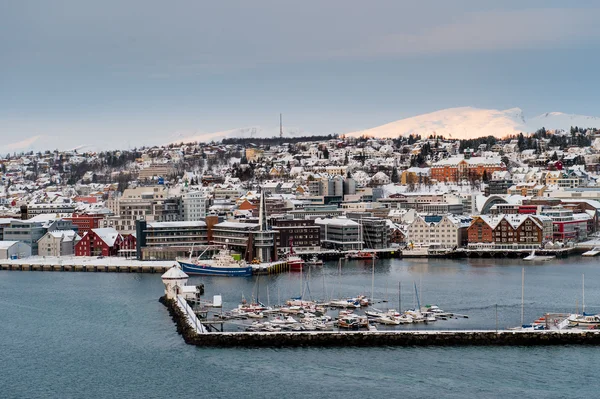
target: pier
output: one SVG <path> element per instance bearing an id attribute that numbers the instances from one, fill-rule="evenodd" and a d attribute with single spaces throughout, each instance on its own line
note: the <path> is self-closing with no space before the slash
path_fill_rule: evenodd
<path id="1" fill-rule="evenodd" d="M 290 347 L 313 346 L 321 347 L 344 346 L 364 347 L 369 346 L 512 346 L 555 345 L 600 345 L 600 330 L 588 330 L 576 329 L 531 331 L 527 330 L 456 330 L 452 331 L 442 330 L 386 331 L 311 331 L 289 332 L 207 332 L 200 332 L 182 309 L 181 303 L 161 296 L 160 300 L 168 309 L 170 314 L 185 342 L 191 345 L 210 347 Z"/>
<path id="2" fill-rule="evenodd" d="M 90 257 L 33 257 L 18 259 L 10 259 L 0 260 L 0 270 L 27 271 L 66 272 L 102 272 L 125 273 L 163 273 L 175 264 L 175 261 L 140 261 L 132 259 L 109 257 L 104 258 Z"/>

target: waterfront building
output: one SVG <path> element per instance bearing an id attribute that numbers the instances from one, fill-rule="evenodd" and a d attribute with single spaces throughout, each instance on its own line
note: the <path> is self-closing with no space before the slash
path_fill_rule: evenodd
<path id="1" fill-rule="evenodd" d="M 466 240 L 467 226 L 463 221 L 456 217 L 451 215 L 447 215 L 439 217 L 432 217 L 426 221 L 427 218 L 419 215 L 415 219 L 408 227 L 407 232 L 407 241 L 414 246 L 424 246 L 435 245 L 446 248 L 455 248 L 463 245 Z"/>
<path id="2" fill-rule="evenodd" d="M 21 241 L 5 241 L 0 241 L 0 259 L 19 259 L 28 257 L 32 255 L 31 246 Z"/>
<path id="3" fill-rule="evenodd" d="M 99 228 L 97 229 L 93 229 L 86 233 L 82 238 L 75 246 L 75 256 L 118 256 L 120 247 L 124 237 L 114 228 Z"/>
<path id="4" fill-rule="evenodd" d="M 206 223 L 202 221 L 190 222 L 191 221 L 169 222 L 156 222 L 136 221 L 136 235 L 135 245 L 132 249 L 136 249 L 138 259 L 143 260 L 174 260 L 178 257 L 184 257 L 188 255 L 193 246 L 198 250 L 202 251 L 208 243 L 208 232 Z M 127 239 L 125 237 L 123 245 Z"/>
<path id="5" fill-rule="evenodd" d="M 523 248 L 534 249 L 553 239 L 552 228 L 552 221 L 549 217 L 537 215 L 509 214 L 511 215 L 500 215 L 492 216 L 484 215 L 476 216 L 471 223 L 468 229 L 468 238 L 469 246 L 473 247 L 479 244 L 493 244 L 497 246 L 505 246 L 510 245 L 514 248 Z"/>
<path id="6" fill-rule="evenodd" d="M 566 208 L 562 206 L 555 206 L 542 209 L 542 215 L 548 216 L 552 220 L 553 228 L 553 234 L 554 240 L 563 242 L 572 241 L 580 241 L 587 238 L 588 230 L 588 221 L 592 220 L 591 216 L 586 213 L 582 213 L 574 214 L 572 209 Z"/>
<path id="7" fill-rule="evenodd" d="M 300 252 L 310 250 L 318 250 L 320 247 L 320 227 L 316 225 L 312 219 L 295 219 L 287 214 L 286 217 L 273 219 L 271 220 L 278 248 L 284 252 L 289 250 L 290 243 L 292 243 L 295 250 Z"/>
<path id="8" fill-rule="evenodd" d="M 337 218 L 316 218 L 314 223 L 320 227 L 321 246 L 325 248 L 343 250 L 361 250 L 363 247 L 363 242 L 361 238 L 361 229 L 359 223 L 345 217 L 341 217 Z"/>
<path id="9" fill-rule="evenodd" d="M 364 244 L 363 249 L 383 249 L 389 247 L 389 230 L 386 219 L 373 216 L 373 213 L 367 212 L 347 212 L 346 217 L 358 223 L 359 223 L 361 237 Z"/>
<path id="10" fill-rule="evenodd" d="M 74 255 L 76 243 L 80 238 L 74 230 L 57 230 L 53 231 L 48 231 L 38 242 L 38 256 L 65 256 Z"/>
<path id="11" fill-rule="evenodd" d="M 31 255 L 38 255 L 38 242 L 48 230 L 41 221 L 21 220 L 12 220 L 10 226 L 4 228 L 4 241 L 20 241 L 28 245 L 31 249 Z"/>

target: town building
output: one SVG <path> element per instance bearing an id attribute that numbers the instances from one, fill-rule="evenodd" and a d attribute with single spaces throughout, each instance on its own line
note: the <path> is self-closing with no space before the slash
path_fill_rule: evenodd
<path id="1" fill-rule="evenodd" d="M 506 165 L 503 164 L 500 157 L 473 157 L 465 155 L 464 157 L 450 157 L 431 164 L 431 178 L 439 182 L 451 182 L 481 180 L 485 174 L 491 177 L 494 172 L 499 171 L 506 170 Z"/>
<path id="2" fill-rule="evenodd" d="M 294 250 L 299 252 L 311 250 L 318 250 L 320 247 L 320 227 L 316 225 L 312 219 L 295 219 L 289 216 L 272 219 L 272 228 L 275 233 L 275 238 L 277 242 L 277 246 L 281 252 L 288 252 L 291 245 L 293 245 Z"/>
<path id="3" fill-rule="evenodd" d="M 38 242 L 38 256 L 65 256 L 74 255 L 76 242 L 80 238 L 76 232 L 72 230 L 57 230 L 53 231 L 48 231 Z"/>
<path id="4" fill-rule="evenodd" d="M 201 191 L 191 191 L 183 194 L 182 198 L 183 214 L 183 221 L 199 221 L 204 220 L 207 212 L 207 206 L 208 200 L 205 194 Z"/>
<path id="5" fill-rule="evenodd" d="M 359 223 L 344 217 L 337 218 L 316 218 L 314 223 L 320 227 L 321 246 L 325 248 L 343 250 L 361 250 L 363 247 L 363 242 L 361 238 L 361 229 Z"/>
<path id="6" fill-rule="evenodd" d="M 19 259 L 28 257 L 32 255 L 31 246 L 21 241 L 5 241 L 0 241 L 0 259 Z"/>
<path id="7" fill-rule="evenodd" d="M 75 246 L 75 256 L 103 256 L 107 257 L 112 256 L 118 256 L 123 237 L 115 228 L 99 228 L 97 229 L 93 229 L 86 233 Z"/>
<path id="8" fill-rule="evenodd" d="M 196 253 L 204 251 L 209 243 L 208 238 L 208 232 L 206 223 L 202 221 L 158 222 L 148 222 L 140 220 L 136 222 L 136 237 L 135 248 L 138 259 L 143 260 L 174 260 L 178 257 L 187 257 L 195 247 Z"/>
<path id="9" fill-rule="evenodd" d="M 467 226 L 462 220 L 450 215 L 430 217 L 428 221 L 427 217 L 417 216 L 413 222 L 408 226 L 407 233 L 407 240 L 410 246 L 429 246 L 434 245 L 443 248 L 453 248 L 462 246 L 466 241 Z"/>

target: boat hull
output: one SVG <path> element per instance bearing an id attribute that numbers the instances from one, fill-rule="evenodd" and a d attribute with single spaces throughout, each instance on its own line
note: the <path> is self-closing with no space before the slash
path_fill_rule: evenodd
<path id="1" fill-rule="evenodd" d="M 295 261 L 296 262 L 290 262 L 288 263 L 290 271 L 302 271 L 304 263 Z"/>
<path id="2" fill-rule="evenodd" d="M 217 267 L 210 265 L 199 265 L 178 261 L 181 267 L 183 272 L 190 275 L 202 275 L 217 276 L 240 277 L 245 277 L 252 276 L 252 266 L 236 267 Z"/>

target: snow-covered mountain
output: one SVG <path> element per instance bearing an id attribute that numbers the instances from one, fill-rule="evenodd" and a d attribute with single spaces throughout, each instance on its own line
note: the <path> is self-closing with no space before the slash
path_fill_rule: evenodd
<path id="1" fill-rule="evenodd" d="M 567 131 L 569 130 L 571 126 L 576 126 L 586 128 L 600 128 L 600 117 L 588 116 L 572 114 L 567 114 L 559 112 L 550 112 L 532 118 L 528 121 L 529 131 L 534 131 L 542 127 L 551 130 L 561 129 Z"/>
<path id="2" fill-rule="evenodd" d="M 514 108 L 506 110 L 482 109 L 471 107 L 459 107 L 446 109 L 403 119 L 373 128 L 349 133 L 346 135 L 353 136 L 359 136 L 363 135 L 382 138 L 404 136 L 412 134 L 419 134 L 423 136 L 434 134 L 450 138 L 466 139 L 491 135 L 497 137 L 533 132 L 542 127 L 551 130 L 559 129 L 568 130 L 570 126 L 589 127 L 600 127 L 600 118 L 556 112 L 544 113 L 527 121 L 521 108 Z"/>

